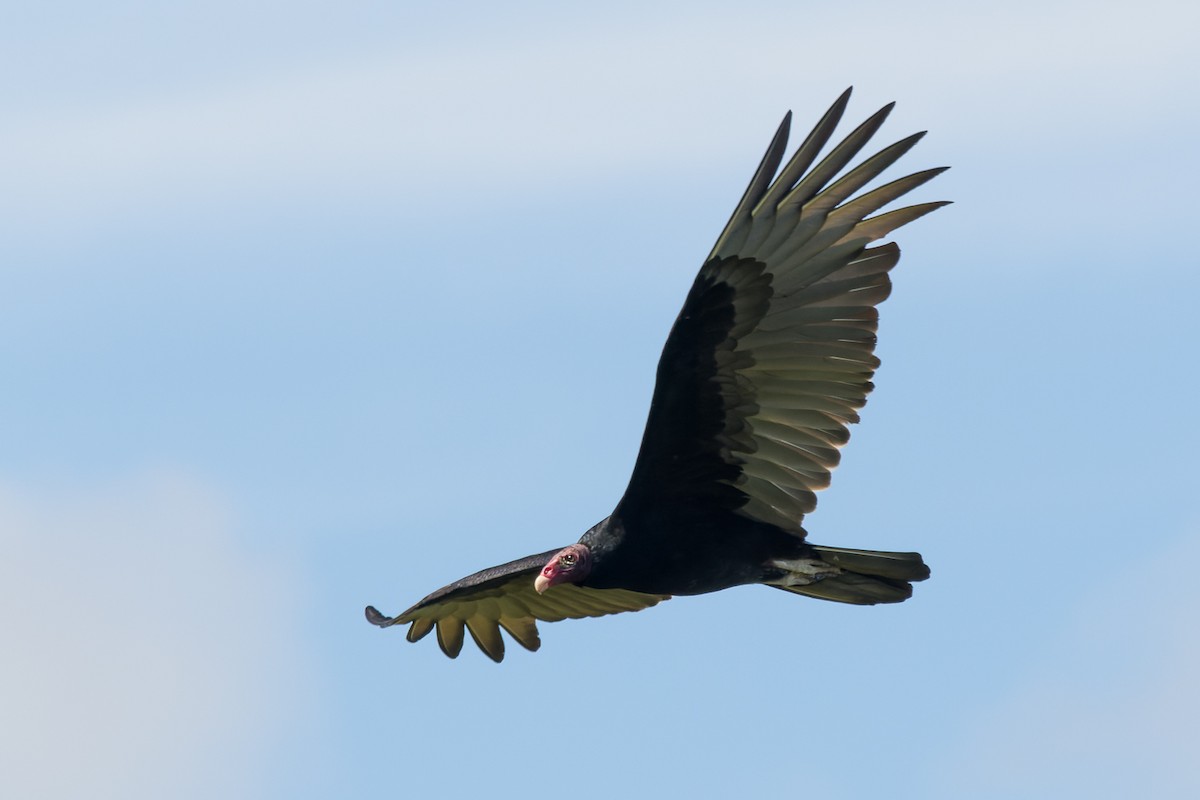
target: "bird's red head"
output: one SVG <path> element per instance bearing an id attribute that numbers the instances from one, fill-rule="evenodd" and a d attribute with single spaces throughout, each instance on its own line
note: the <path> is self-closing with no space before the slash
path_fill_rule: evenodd
<path id="1" fill-rule="evenodd" d="M 540 594 L 550 587 L 560 583 L 578 583 L 586 577 L 591 567 L 591 557 L 589 548 L 581 544 L 573 544 L 561 550 L 552 557 L 541 570 L 534 583 L 536 591 Z"/>

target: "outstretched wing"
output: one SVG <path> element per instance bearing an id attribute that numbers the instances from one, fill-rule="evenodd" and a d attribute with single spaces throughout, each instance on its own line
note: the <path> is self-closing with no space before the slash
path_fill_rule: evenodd
<path id="1" fill-rule="evenodd" d="M 449 658 L 457 657 L 463 645 L 465 628 L 483 652 L 496 662 L 503 661 L 505 649 L 501 627 L 528 650 L 535 651 L 541 646 L 536 621 L 553 622 L 568 618 L 594 617 L 648 608 L 670 597 L 666 595 L 646 594 L 618 589 L 591 589 L 564 583 L 552 587 L 540 595 L 534 590 L 534 580 L 538 572 L 555 553 L 556 549 L 483 570 L 440 589 L 398 616 L 388 618 L 369 605 L 365 611 L 368 621 L 381 627 L 411 623 L 407 636 L 410 642 L 417 642 L 436 627 L 438 644 Z"/>
<path id="2" fill-rule="evenodd" d="M 925 170 L 852 197 L 924 136 L 917 133 L 890 146 L 838 177 L 885 120 L 891 105 L 873 115 L 809 169 L 831 137 L 850 97 L 848 89 L 824 116 L 780 172 L 792 115 L 786 116 L 745 193 L 695 281 L 663 350 L 643 443 L 628 488 L 617 513 L 631 515 L 649 507 L 716 508 L 731 510 L 802 536 L 801 518 L 816 506 L 815 491 L 828 485 L 831 472 L 873 385 L 878 304 L 890 294 L 889 270 L 898 262 L 899 250 L 893 243 L 869 248 L 868 244 L 946 203 L 926 203 L 868 216 L 945 170 Z"/>

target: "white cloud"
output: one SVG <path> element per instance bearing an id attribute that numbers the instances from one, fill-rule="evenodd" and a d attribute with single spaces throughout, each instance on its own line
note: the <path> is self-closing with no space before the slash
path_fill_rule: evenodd
<path id="1" fill-rule="evenodd" d="M 961 751 L 947 759 L 947 797 L 1048 798 L 1075 797 L 1106 798 L 1200 796 L 1200 763 L 1195 752 L 1200 736 L 1200 645 L 1196 621 L 1200 616 L 1200 597 L 1195 588 L 1195 565 L 1200 562 L 1200 535 L 1195 535 L 1151 559 L 1136 559 L 1136 541 L 1128 541 L 1131 557 L 1123 573 L 1098 577 L 1096 593 L 1082 599 L 1074 628 L 1065 632 L 1052 653 L 1046 654 L 1036 674 L 1015 695 L 1000 698 L 996 706 L 978 722 Z"/>
<path id="2" fill-rule="evenodd" d="M 0 603 L 5 615 L 4 655 L 0 670 L 0 796 L 45 798 L 236 797 L 257 795 L 256 774 L 285 739 L 308 678 L 297 670 L 296 638 L 290 621 L 296 597 L 286 570 L 262 556 L 245 552 L 231 537 L 234 525 L 217 497 L 191 480 L 159 475 L 94 489 L 33 492 L 10 485 L 0 487 Z"/>
<path id="3" fill-rule="evenodd" d="M 863 83 L 865 108 L 896 97 L 921 109 L 915 123 L 945 131 L 952 124 L 971 131 L 976 148 L 981 127 L 1011 147 L 1037 148 L 1049 139 L 1074 142 L 1097 121 L 1142 130 L 1135 116 L 1184 87 L 1182 65 L 1191 52 L 1187 26 L 1158 24 L 1173 5 L 1165 1 L 1157 14 L 1144 5 L 1126 12 L 1098 13 L 1087 3 L 1063 3 L 982 14 L 932 2 L 923 14 L 883 5 L 862 16 L 853 32 L 838 30 L 843 12 L 803 6 L 740 14 L 709 10 L 612 19 L 558 20 L 558 27 L 497 31 L 486 37 L 431 41 L 421 48 L 328 55 L 228 82 L 114 98 L 111 107 L 61 108 L 6 122 L 0 133 L 0 170 L 8 197 L 0 208 L 17 232 L 27 225 L 77 226 L 134 211 L 201 199 L 234 202 L 257 192 L 288 193 L 316 183 L 323 194 L 385 187 L 418 198 L 434 186 L 470 204 L 480 176 L 516 180 L 525 191 L 569 173 L 573 180 L 664 158 L 691 165 L 710 161 L 715 141 L 735 128 L 741 137 L 752 113 L 757 144 L 786 105 L 815 96 L 828 103 L 846 82 Z M 1123 107 L 1117 120 L 1101 108 L 1133 97 L 1144 109 Z M 819 109 L 797 108 L 802 127 Z M 904 118 L 896 135 L 909 132 Z"/>

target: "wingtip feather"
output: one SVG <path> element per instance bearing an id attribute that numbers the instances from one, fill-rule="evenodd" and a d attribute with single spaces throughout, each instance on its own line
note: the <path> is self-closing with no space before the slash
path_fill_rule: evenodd
<path id="1" fill-rule="evenodd" d="M 386 627 L 395 624 L 396 618 L 387 616 L 378 611 L 375 607 L 368 605 L 365 609 L 365 616 L 367 621 L 372 624 L 381 627 Z"/>

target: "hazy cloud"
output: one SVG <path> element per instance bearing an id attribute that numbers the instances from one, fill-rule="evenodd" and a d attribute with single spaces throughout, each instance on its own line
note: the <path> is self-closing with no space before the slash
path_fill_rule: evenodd
<path id="1" fill-rule="evenodd" d="M 7 797 L 89 798 L 254 796 L 257 769 L 279 748 L 296 711 L 305 705 L 298 690 L 309 678 L 296 668 L 297 641 L 288 619 L 297 591 L 287 570 L 237 545 L 230 536 L 235 524 L 214 494 L 191 480 L 157 475 L 96 488 L 42 491 L 9 485 L 0 487 L 0 604 L 5 612 L 5 655 L 0 666 L 0 793 Z"/>
<path id="2" fill-rule="evenodd" d="M 1194 749 L 1200 735 L 1200 640 L 1196 626 L 1200 605 L 1192 574 L 1200 556 L 1200 534 L 1195 534 L 1151 559 L 1130 558 L 1127 569 L 1115 575 L 1097 575 L 1095 592 L 1081 599 L 1073 628 L 1064 631 L 1055 649 L 1034 661 L 1028 681 L 1014 694 L 1006 697 L 979 719 L 962 752 L 947 760 L 951 765 L 948 796 L 983 798 L 1089 797 L 1093 798 L 1180 797 L 1200 795 L 1200 765 Z"/>
<path id="3" fill-rule="evenodd" d="M 690 164 L 712 157 L 717 138 L 745 127 L 748 114 L 773 121 L 789 103 L 817 94 L 828 103 L 846 80 L 874 78 L 863 97 L 864 108 L 898 97 L 917 111 L 916 123 L 943 131 L 985 127 L 988 138 L 1006 137 L 1010 146 L 1038 147 L 1056 139 L 1076 142 L 1098 124 L 1140 131 L 1136 111 L 1183 87 L 1159 84 L 1145 87 L 1135 75 L 1148 59 L 1181 66 L 1191 54 L 1185 26 L 1150 25 L 1155 16 L 1142 6 L 1126 15 L 1091 15 L 1085 3 L 1038 4 L 1035 23 L 1009 8 L 994 18 L 933 3 L 927 16 L 883 5 L 857 22 L 855 52 L 845 53 L 845 37 L 794 36 L 838 25 L 842 11 L 782 7 L 770 25 L 750 16 L 731 18 L 724 9 L 647 16 L 637 28 L 596 20 L 555 31 L 531 30 L 525 40 L 467 35 L 451 47 L 424 47 L 337 53 L 232 78 L 225 76 L 168 93 L 135 92 L 98 107 L 53 107 L 7 122 L 0 134 L 0 172 L 9 191 L 1 209 L 11 222 L 38 220 L 38 225 L 88 225 L 151 204 L 155 208 L 201 202 L 241 202 L 257 193 L 286 193 L 317 182 L 322 194 L 436 186 L 455 196 L 471 191 L 478 176 L 518 178 L 526 191 L 569 170 L 571 177 L 603 175 L 615 167 L 633 171 L 651 159 Z M 1047 120 L 1035 137 L 1027 126 L 1034 112 Z M 1062 30 L 1072 30 L 1072 48 L 1058 47 Z M 729 41 L 729 53 L 710 53 L 716 40 Z M 834 78 L 824 65 L 851 60 Z"/>

